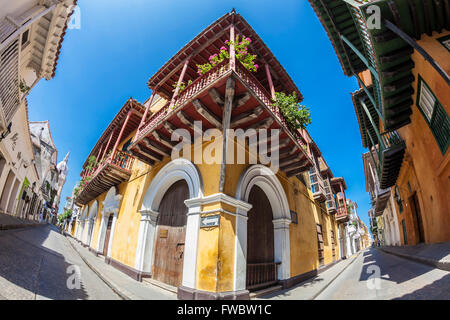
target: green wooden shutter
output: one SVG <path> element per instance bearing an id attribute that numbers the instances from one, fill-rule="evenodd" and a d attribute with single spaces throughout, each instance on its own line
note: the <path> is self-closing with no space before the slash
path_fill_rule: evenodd
<path id="1" fill-rule="evenodd" d="M 419 75 L 417 100 L 416 104 L 424 117 L 437 142 L 442 154 L 446 152 L 450 143 L 450 119 L 445 110 L 434 94 L 424 80 Z"/>

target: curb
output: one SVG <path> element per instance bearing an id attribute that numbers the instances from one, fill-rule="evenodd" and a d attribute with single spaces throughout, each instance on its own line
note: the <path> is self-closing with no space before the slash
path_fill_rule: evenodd
<path id="1" fill-rule="evenodd" d="M 450 271 L 450 263 L 446 262 L 440 262 L 440 261 L 422 257 L 418 256 L 409 255 L 407 254 L 390 251 L 386 249 L 382 248 L 376 248 L 376 249 L 386 253 L 416 262 L 435 267 L 436 268 L 446 271 Z"/>
<path id="2" fill-rule="evenodd" d="M 360 250 L 356 255 L 353 260 L 345 267 L 332 279 L 321 289 L 308 300 L 314 300 L 331 285 L 346 269 L 356 261 L 359 256 L 363 251 L 364 250 Z M 348 259 L 352 257 L 347 258 Z M 365 250 L 368 248 L 364 249 Z"/>
<path id="3" fill-rule="evenodd" d="M 87 260 L 80 252 L 72 243 L 70 240 L 66 239 L 74 250 L 75 250 L 88 267 L 109 287 L 123 300 L 132 300 L 134 299 L 130 297 L 128 293 L 125 293 L 115 285 L 104 277 L 95 267 L 90 264 Z M 67 238 L 68 235 L 64 231 L 64 236 Z M 69 236 L 73 238 L 73 237 L 69 235 Z"/>

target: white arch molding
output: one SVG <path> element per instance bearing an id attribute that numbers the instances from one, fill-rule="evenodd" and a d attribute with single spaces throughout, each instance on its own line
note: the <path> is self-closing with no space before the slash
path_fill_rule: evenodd
<path id="1" fill-rule="evenodd" d="M 242 201 L 248 202 L 251 189 L 256 185 L 264 191 L 271 205 L 273 214 L 274 240 L 274 257 L 276 262 L 281 262 L 278 274 L 278 280 L 290 279 L 290 244 L 289 227 L 291 220 L 289 205 L 285 192 L 280 182 L 274 173 L 268 167 L 258 164 L 249 167 L 240 177 L 236 191 L 236 199 Z M 247 241 L 247 215 L 248 211 L 244 208 L 237 208 L 236 223 L 235 258 L 235 273 L 234 291 L 246 290 Z"/>
<path id="2" fill-rule="evenodd" d="M 79 229 L 78 240 L 79 240 L 83 243 L 84 236 L 84 232 L 86 219 L 88 212 L 88 205 L 85 205 L 85 206 L 80 217 L 79 224 Z"/>
<path id="3" fill-rule="evenodd" d="M 140 211 L 141 215 L 141 221 L 139 230 L 138 241 L 135 263 L 135 269 L 147 275 L 151 274 L 152 265 L 154 257 L 153 251 L 155 238 L 156 224 L 160 203 L 167 190 L 176 182 L 180 180 L 185 180 L 188 186 L 189 192 L 189 200 L 203 198 L 203 184 L 201 175 L 196 166 L 191 161 L 181 158 L 173 160 L 164 166 L 153 179 L 145 194 L 142 206 Z M 184 254 L 182 286 L 191 288 L 195 288 L 196 272 L 196 264 L 201 206 L 198 201 L 190 202 L 186 200 L 185 203 L 188 208 L 185 241 L 185 249 Z"/>
<path id="4" fill-rule="evenodd" d="M 93 232 L 96 220 L 98 209 L 98 202 L 96 199 L 92 205 L 89 211 L 89 213 L 87 221 L 87 240 L 86 244 L 89 246 L 91 246 Z"/>
<path id="5" fill-rule="evenodd" d="M 106 238 L 106 234 L 108 221 L 111 215 L 113 215 L 113 218 L 106 256 L 111 257 L 112 246 L 116 223 L 122 198 L 123 195 L 117 194 L 117 190 L 114 186 L 109 189 L 103 202 L 103 208 L 101 212 L 101 219 L 99 233 L 96 244 L 95 249 L 98 252 L 103 252 Z"/>

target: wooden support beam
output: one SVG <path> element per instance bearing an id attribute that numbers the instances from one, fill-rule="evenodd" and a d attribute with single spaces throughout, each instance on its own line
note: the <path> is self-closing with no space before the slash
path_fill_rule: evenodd
<path id="1" fill-rule="evenodd" d="M 177 129 L 173 124 L 168 121 L 165 121 L 163 124 L 164 128 L 171 134 L 173 134 L 173 132 Z"/>
<path id="2" fill-rule="evenodd" d="M 291 141 L 289 138 L 286 138 L 279 141 L 279 149 L 281 149 L 289 145 Z"/>
<path id="3" fill-rule="evenodd" d="M 104 150 L 102 155 L 101 160 L 103 160 L 109 147 L 111 140 L 115 133 L 115 130 L 118 128 L 115 128 L 111 133 L 106 146 Z"/>
<path id="4" fill-rule="evenodd" d="M 273 118 L 269 117 L 265 119 L 250 126 L 246 129 L 266 129 L 270 127 L 273 123 L 274 122 Z"/>
<path id="5" fill-rule="evenodd" d="M 185 61 L 183 67 L 183 68 L 179 77 L 176 88 L 171 100 L 170 107 L 174 106 L 175 100 L 178 97 L 181 84 L 183 82 L 187 67 L 190 61 L 190 57 L 188 57 Z"/>
<path id="6" fill-rule="evenodd" d="M 130 152 L 134 157 L 139 159 L 144 162 L 150 165 L 154 165 L 155 163 L 155 161 L 150 159 L 142 154 L 137 152 L 138 151 L 131 150 Z"/>
<path id="7" fill-rule="evenodd" d="M 236 109 L 242 106 L 251 98 L 251 94 L 249 92 L 245 92 L 244 94 L 237 98 L 233 106 L 233 109 Z"/>
<path id="8" fill-rule="evenodd" d="M 118 146 L 123 135 L 125 129 L 132 114 L 132 113 L 133 112 L 129 111 L 123 125 L 122 126 L 121 130 L 113 148 L 111 155 L 114 157 L 114 154 L 117 149 Z"/>
<path id="9" fill-rule="evenodd" d="M 297 147 L 295 146 L 281 153 L 279 153 L 279 158 L 283 158 L 287 156 L 293 155 L 297 150 Z"/>
<path id="10" fill-rule="evenodd" d="M 259 106 L 246 112 L 244 112 L 236 116 L 231 119 L 231 128 L 234 128 L 244 123 L 254 120 L 260 116 L 263 112 L 264 110 L 262 106 Z"/>
<path id="11" fill-rule="evenodd" d="M 295 162 L 293 163 L 280 168 L 282 171 L 286 172 L 291 171 L 296 169 L 301 168 L 305 166 L 306 162 L 304 159 L 303 161 Z"/>
<path id="12" fill-rule="evenodd" d="M 299 174 L 305 171 L 306 169 L 303 167 L 287 172 L 286 173 L 287 177 L 291 177 Z"/>
<path id="13" fill-rule="evenodd" d="M 269 66 L 266 62 L 265 65 L 265 67 L 267 79 L 269 84 L 271 95 L 272 100 L 275 100 L 275 90 L 272 79 Z"/>
<path id="14" fill-rule="evenodd" d="M 174 146 L 175 145 L 171 140 L 161 133 L 158 133 L 156 130 L 152 132 L 153 137 L 160 143 L 169 148 L 172 149 Z"/>
<path id="15" fill-rule="evenodd" d="M 137 146 L 136 144 L 136 149 L 145 156 L 155 161 L 159 161 L 158 162 L 162 161 L 163 157 L 160 155 L 150 150 L 145 150 L 138 144 Z"/>
<path id="16" fill-rule="evenodd" d="M 194 121 L 186 114 L 184 112 L 180 110 L 177 114 L 177 116 L 183 124 L 184 124 L 189 127 L 193 130 L 194 128 Z"/>
<path id="17" fill-rule="evenodd" d="M 138 131 L 136 135 L 137 136 L 141 128 L 145 122 L 146 120 L 146 118 L 152 103 L 155 95 L 155 91 L 153 91 L 151 96 L 147 104 L 144 114 L 138 127 Z"/>
<path id="18" fill-rule="evenodd" d="M 226 170 L 227 148 L 228 150 L 229 137 L 227 131 L 230 127 L 231 115 L 235 93 L 236 82 L 232 76 L 228 78 L 226 83 L 225 100 L 222 121 L 222 127 L 224 132 L 223 136 L 222 155 L 221 169 L 220 173 L 219 182 L 219 192 L 223 192 L 224 190 Z M 229 34 L 233 36 L 231 39 L 234 39 L 234 27 L 232 24 L 232 32 Z M 232 51 L 234 57 L 234 47 Z M 230 59 L 230 63 L 232 62 Z"/>
<path id="19" fill-rule="evenodd" d="M 143 140 L 148 149 L 152 150 L 158 153 L 164 155 L 162 156 L 170 157 L 170 149 L 168 152 L 166 148 L 157 144 L 148 138 L 147 137 L 143 139 Z"/>
<path id="20" fill-rule="evenodd" d="M 300 156 L 298 154 L 294 154 L 281 160 L 279 164 L 280 164 L 280 167 L 283 167 L 288 165 L 297 161 L 300 161 Z"/>
<path id="21" fill-rule="evenodd" d="M 224 99 L 217 89 L 215 88 L 211 88 L 208 92 L 209 95 L 215 103 L 221 107 L 223 107 L 224 103 Z"/>
<path id="22" fill-rule="evenodd" d="M 197 99 L 193 101 L 193 104 L 198 113 L 205 119 L 210 123 L 215 126 L 219 129 L 221 130 L 222 129 L 222 125 L 221 120 L 204 105 L 200 100 Z"/>

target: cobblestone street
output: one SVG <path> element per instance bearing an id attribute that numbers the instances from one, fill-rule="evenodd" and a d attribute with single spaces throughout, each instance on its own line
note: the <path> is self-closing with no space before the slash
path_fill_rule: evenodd
<path id="1" fill-rule="evenodd" d="M 0 298 L 7 299 L 43 300 L 52 299 L 64 300 L 87 299 L 104 299 L 113 300 L 120 299 L 83 261 L 76 251 L 72 248 L 63 235 L 54 227 L 48 225 L 32 228 L 0 231 L 0 277 Z M 81 280 L 80 288 L 69 289 L 67 284 L 70 276 L 74 274 L 73 269 L 69 267 L 74 265 L 80 268 Z"/>

